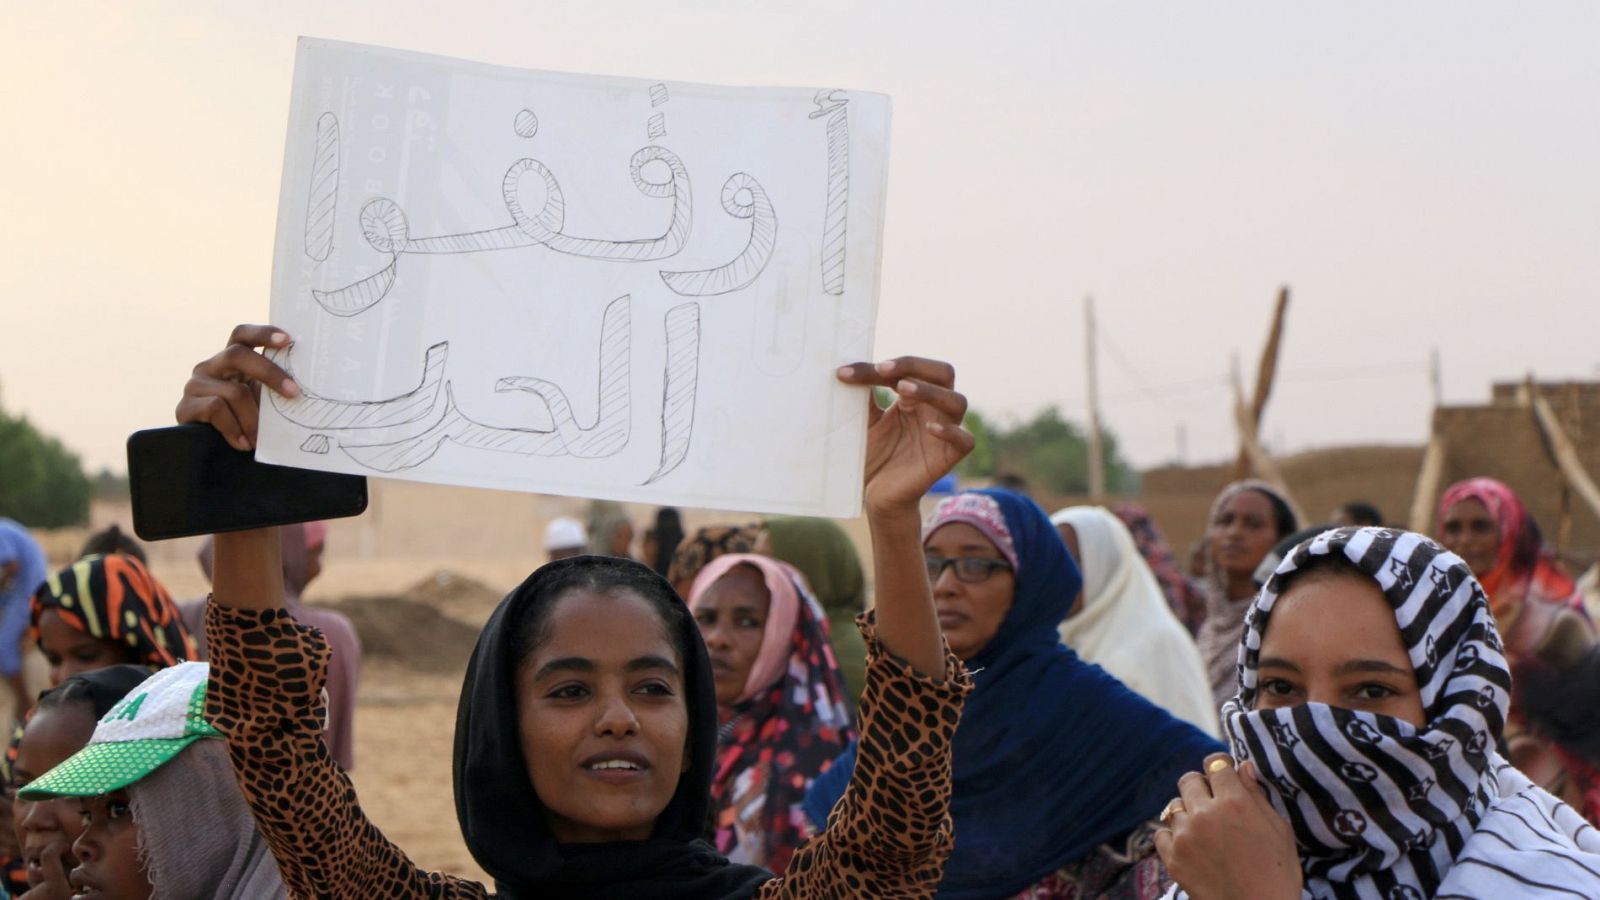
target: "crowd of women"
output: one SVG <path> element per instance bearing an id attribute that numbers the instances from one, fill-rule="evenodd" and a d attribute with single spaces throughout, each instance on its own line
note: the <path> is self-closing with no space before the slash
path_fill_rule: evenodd
<path id="1" fill-rule="evenodd" d="M 1074 506 L 1051 513 L 1005 487 L 962 491 L 925 506 L 927 492 L 973 445 L 950 366 L 906 357 L 841 369 L 840 380 L 893 395 L 887 410 L 870 404 L 864 493 L 872 554 L 865 568 L 850 537 L 834 521 L 786 518 L 685 530 L 675 510 L 657 515 L 634 562 L 632 525 L 617 507 L 597 503 L 587 523 L 560 519 L 545 534 L 550 559 L 507 596 L 485 625 L 466 673 L 455 725 L 454 791 L 460 829 L 489 885 L 418 867 L 365 818 L 349 779 L 355 634 L 298 603 L 317 527 L 218 534 L 204 554 L 213 596 L 180 609 L 122 535 L 98 536 L 81 558 L 52 574 L 25 528 L 0 520 L 0 667 L 29 709 L 6 757 L 6 795 L 16 829 L 0 841 L 13 894 L 32 898 L 511 897 L 677 898 L 882 897 L 1010 898 L 1600 897 L 1600 648 L 1577 589 L 1513 491 L 1480 477 L 1445 492 L 1433 538 L 1391 527 L 1361 504 L 1340 511 L 1367 523 L 1307 522 L 1286 495 L 1263 481 L 1238 481 L 1216 497 L 1201 546 L 1182 565 L 1141 508 Z M 257 350 L 288 341 L 276 328 L 241 325 L 224 351 L 195 367 L 177 416 L 252 441 L 259 388 L 292 395 L 294 382 Z M 28 698 L 3 639 L 12 632 L 50 662 L 50 690 Z"/>

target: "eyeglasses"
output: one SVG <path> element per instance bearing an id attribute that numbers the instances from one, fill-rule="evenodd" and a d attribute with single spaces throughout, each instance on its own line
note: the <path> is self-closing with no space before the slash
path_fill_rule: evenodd
<path id="1" fill-rule="evenodd" d="M 945 558 L 934 556 L 926 556 L 925 561 L 930 583 L 937 582 L 947 567 L 953 567 L 958 580 L 964 583 L 975 584 L 987 581 L 996 570 L 1010 571 L 1012 567 L 1005 561 L 979 557 L 965 557 Z"/>

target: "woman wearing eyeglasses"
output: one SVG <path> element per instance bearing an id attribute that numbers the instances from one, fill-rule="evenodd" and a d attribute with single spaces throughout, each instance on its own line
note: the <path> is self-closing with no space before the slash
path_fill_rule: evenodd
<path id="1" fill-rule="evenodd" d="M 1169 715 L 1060 644 L 1057 628 L 1080 592 L 1081 577 L 1060 536 L 1041 509 L 1028 498 L 1003 489 L 960 493 L 939 503 L 924 530 L 924 550 L 941 628 L 952 652 L 965 662 L 975 681 L 953 743 L 955 845 L 938 892 L 939 898 L 1158 898 L 1170 882 L 1153 849 L 1154 820 L 1172 794 L 1177 778 L 1222 746 L 1201 731 Z M 814 821 L 821 824 L 847 782 L 852 760 L 849 752 L 813 784 L 804 808 Z"/>

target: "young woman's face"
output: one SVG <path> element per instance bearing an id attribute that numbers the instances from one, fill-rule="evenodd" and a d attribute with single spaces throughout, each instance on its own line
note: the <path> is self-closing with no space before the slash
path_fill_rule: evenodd
<path id="1" fill-rule="evenodd" d="M 960 558 L 978 558 L 1001 564 L 989 567 L 986 576 L 976 583 L 960 580 L 955 564 L 945 566 L 933 582 L 934 601 L 941 629 L 953 653 L 964 661 L 976 656 L 996 635 L 1011 605 L 1015 588 L 1015 577 L 998 548 L 975 527 L 963 522 L 951 522 L 939 527 L 924 540 L 924 552 L 927 559 L 952 560 Z"/>
<path id="2" fill-rule="evenodd" d="M 47 609 L 40 615 L 38 644 L 49 665 L 49 679 L 52 687 L 58 685 L 67 678 L 79 673 L 92 671 L 131 661 L 125 648 L 112 641 L 93 637 L 67 623 L 55 609 Z"/>
<path id="3" fill-rule="evenodd" d="M 730 705 L 738 700 L 748 680 L 750 671 L 760 651 L 770 608 L 771 596 L 760 571 L 752 565 L 738 565 L 731 569 L 708 588 L 695 604 L 694 615 L 709 653 L 719 705 Z"/>
<path id="4" fill-rule="evenodd" d="M 69 873 L 69 881 L 79 891 L 73 900 L 150 900 L 152 889 L 138 851 L 139 830 L 131 813 L 128 794 L 125 790 L 100 797 L 81 799 L 78 806 L 84 829 L 72 847 L 80 863 Z"/>
<path id="5" fill-rule="evenodd" d="M 1426 723 L 1419 690 L 1392 609 L 1375 582 L 1362 576 L 1339 573 L 1311 573 L 1291 587 L 1274 605 L 1260 649 L 1258 708 L 1286 708 L 1309 702 L 1391 716 L 1421 727 Z"/>
<path id="6" fill-rule="evenodd" d="M 630 591 L 573 590 L 560 599 L 549 613 L 545 641 L 522 663 L 518 675 L 520 745 L 536 792 L 547 810 L 553 835 L 562 843 L 586 843 L 649 838 L 657 817 L 668 805 L 687 766 L 688 715 L 681 658 L 662 620 L 648 601 Z"/>
<path id="7" fill-rule="evenodd" d="M 1237 577 L 1253 575 L 1255 569 L 1279 539 L 1272 502 L 1258 490 L 1242 490 L 1223 505 L 1209 526 L 1208 537 L 1215 563 L 1224 574 Z"/>
<path id="8" fill-rule="evenodd" d="M 1463 559 L 1477 576 L 1484 576 L 1496 566 L 1502 536 L 1497 522 L 1483 503 L 1476 498 L 1466 498 L 1447 509 L 1441 524 L 1442 544 Z"/>
<path id="9" fill-rule="evenodd" d="M 96 722 L 89 704 L 73 702 L 39 711 L 27 725 L 13 768 L 12 793 L 24 787 L 84 747 L 92 735 Z M 44 882 L 43 861 L 48 857 L 63 859 L 63 872 L 71 869 L 77 864 L 71 853 L 72 844 L 82 832 L 77 800 L 69 798 L 35 801 L 16 798 L 13 802 L 13 817 L 30 886 L 37 886 Z"/>

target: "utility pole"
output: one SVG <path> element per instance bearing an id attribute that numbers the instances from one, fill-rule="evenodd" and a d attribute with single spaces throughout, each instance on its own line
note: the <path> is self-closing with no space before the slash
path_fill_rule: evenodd
<path id="1" fill-rule="evenodd" d="M 1088 478 L 1090 499 L 1095 502 L 1103 500 L 1105 492 L 1102 437 L 1102 432 L 1098 400 L 1096 351 L 1096 332 L 1092 296 L 1086 294 L 1084 301 L 1089 427 L 1088 458 Z"/>
<path id="2" fill-rule="evenodd" d="M 1434 346 L 1430 352 L 1430 361 L 1429 365 L 1433 404 L 1435 410 L 1443 405 L 1442 386 L 1442 377 L 1440 357 L 1438 347 Z"/>

